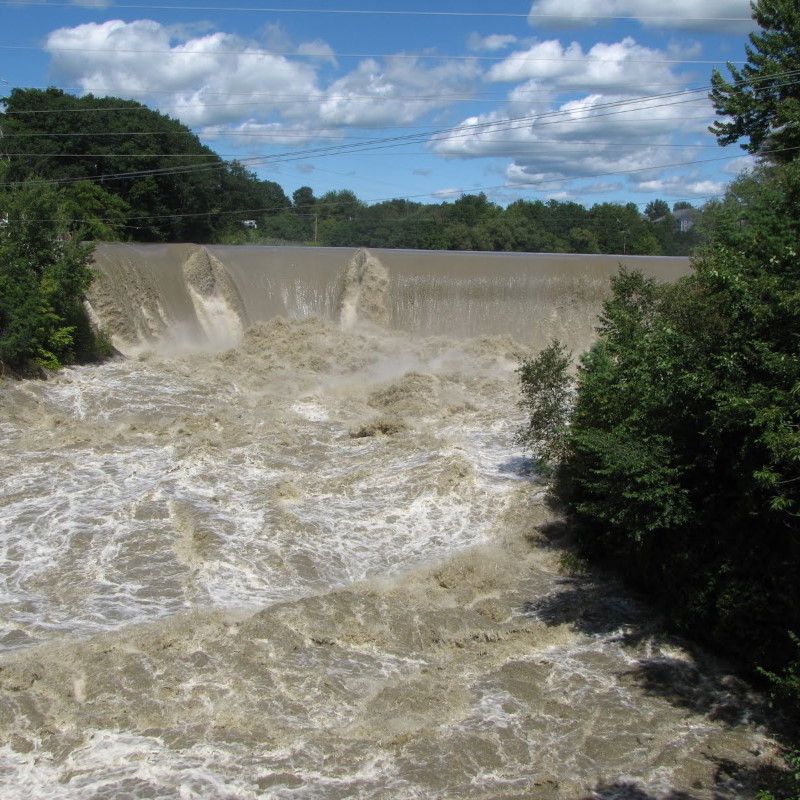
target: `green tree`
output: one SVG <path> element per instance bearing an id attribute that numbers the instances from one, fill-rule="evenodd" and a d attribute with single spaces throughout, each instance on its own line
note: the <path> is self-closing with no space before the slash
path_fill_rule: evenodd
<path id="1" fill-rule="evenodd" d="M 669 205 L 662 199 L 656 199 L 648 203 L 645 208 L 644 213 L 647 218 L 652 221 L 664 217 L 670 213 Z"/>
<path id="2" fill-rule="evenodd" d="M 296 212 L 302 214 L 307 214 L 313 211 L 313 208 L 317 201 L 311 188 L 307 186 L 303 186 L 295 190 L 292 196 L 293 207 Z"/>
<path id="3" fill-rule="evenodd" d="M 85 239 L 100 241 L 119 241 L 129 238 L 128 220 L 133 214 L 130 206 L 122 198 L 108 192 L 96 183 L 82 181 L 66 185 L 61 191 L 70 229 L 80 233 Z"/>
<path id="4" fill-rule="evenodd" d="M 532 452 L 538 463 L 546 469 L 566 456 L 572 396 L 572 380 L 569 372 L 573 357 L 560 342 L 554 341 L 535 357 L 523 359 L 517 371 L 523 396 L 519 406 L 528 413 L 528 421 L 516 434 L 515 441 Z"/>
<path id="5" fill-rule="evenodd" d="M 364 205 L 351 190 L 336 190 L 327 192 L 319 198 L 314 209 L 319 213 L 320 219 L 352 220 L 357 217 L 363 209 Z"/>
<path id="6" fill-rule="evenodd" d="M 229 166 L 181 123 L 133 101 L 88 95 L 78 98 L 52 87 L 46 90 L 14 89 L 2 102 L 5 107 L 3 127 L 5 139 L 15 154 L 9 160 L 4 180 L 10 184 L 38 180 L 67 185 L 78 180 L 97 184 L 105 193 L 118 197 L 131 211 L 125 231 L 129 238 L 146 241 L 214 241 L 218 227 L 226 228 L 226 221 L 215 214 L 241 194 L 254 177 L 235 165 Z M 259 208 L 263 197 L 256 196 L 252 207 Z M 93 234 L 91 225 L 85 234 Z"/>
<path id="7" fill-rule="evenodd" d="M 675 626 L 737 656 L 750 665 L 782 666 L 791 655 L 786 629 L 800 630 L 800 591 L 795 576 L 800 550 L 800 379 L 800 274 L 797 270 L 800 230 L 796 210 L 800 196 L 800 161 L 766 169 L 736 181 L 716 218 L 715 241 L 694 258 L 695 273 L 671 285 L 662 285 L 635 272 L 619 271 L 600 322 L 598 343 L 580 359 L 576 400 L 570 421 L 560 487 L 578 522 L 580 540 L 588 553 L 610 560 L 634 583 L 654 594 Z"/>
<path id="8" fill-rule="evenodd" d="M 65 363 L 91 358 L 95 351 L 95 342 L 81 301 L 94 275 L 88 267 L 93 249 L 70 234 L 69 214 L 63 201 L 54 188 L 26 186 L 3 198 L 3 205 L 8 211 L 8 220 L 0 229 L 0 364 L 15 370 L 24 371 L 34 365 L 55 369 Z"/>
<path id="9" fill-rule="evenodd" d="M 757 0 L 751 3 L 753 16 L 761 30 L 750 34 L 746 48 L 747 62 L 741 70 L 729 62 L 727 66 L 732 80 L 725 80 L 717 69 L 712 72 L 710 98 L 722 120 L 716 120 L 709 128 L 723 147 L 743 139 L 741 147 L 752 154 L 762 156 L 776 162 L 785 162 L 797 158 L 800 153 L 800 84 L 797 77 L 800 66 L 800 8 L 795 0 Z"/>
<path id="10" fill-rule="evenodd" d="M 488 200 L 485 194 L 482 192 L 476 195 L 464 194 L 451 205 L 449 217 L 452 221 L 463 223 L 472 227 L 482 220 L 494 216 L 499 212 L 499 208 Z"/>

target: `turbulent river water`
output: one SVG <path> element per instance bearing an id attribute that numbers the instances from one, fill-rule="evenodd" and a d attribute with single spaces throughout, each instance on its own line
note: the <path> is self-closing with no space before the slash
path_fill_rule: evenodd
<path id="1" fill-rule="evenodd" d="M 515 446 L 518 358 L 557 335 L 577 351 L 589 343 L 616 259 L 300 249 L 99 246 L 89 310 L 125 355 L 106 364 L 65 370 L 48 382 L 0 382 L 0 795 L 11 798 L 277 798 L 627 798 L 749 798 L 776 750 L 761 726 L 759 701 L 745 684 L 661 631 L 656 615 L 612 583 L 568 576 L 560 567 L 561 522 L 548 506 L 546 488 Z M 668 280 L 688 269 L 684 259 L 627 259 L 628 263 Z"/>

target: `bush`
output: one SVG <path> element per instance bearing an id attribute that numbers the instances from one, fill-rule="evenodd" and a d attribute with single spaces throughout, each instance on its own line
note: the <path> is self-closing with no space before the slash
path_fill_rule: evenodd
<path id="1" fill-rule="evenodd" d="M 573 357 L 560 342 L 555 341 L 533 358 L 522 359 L 517 371 L 523 396 L 519 406 L 529 413 L 528 423 L 516 433 L 515 441 L 531 451 L 540 465 L 545 467 L 562 459 L 565 454 L 572 395 L 572 382 L 569 372 Z"/>

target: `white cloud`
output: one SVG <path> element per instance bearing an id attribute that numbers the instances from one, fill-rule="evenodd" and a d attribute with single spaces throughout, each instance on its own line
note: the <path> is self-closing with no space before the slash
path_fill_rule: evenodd
<path id="1" fill-rule="evenodd" d="M 77 83 L 85 93 L 128 97 L 151 102 L 191 126 L 217 125 L 277 111 L 281 113 L 319 94 L 314 68 L 307 63 L 272 54 L 236 36 L 216 33 L 180 40 L 176 30 L 147 19 L 128 23 L 119 20 L 111 20 L 100 24 L 92 23 L 57 30 L 49 35 L 45 46 L 52 54 L 51 73 L 66 83 Z"/>
<path id="2" fill-rule="evenodd" d="M 590 26 L 610 17 L 632 17 L 647 26 L 692 31 L 718 32 L 724 30 L 730 32 L 745 32 L 753 27 L 749 0 L 662 0 L 570 0 L 569 4 L 562 0 L 534 0 L 529 15 L 529 24 L 542 28 L 574 27 L 578 25 Z"/>
<path id="3" fill-rule="evenodd" d="M 536 81 L 536 86 L 565 88 L 578 87 L 585 89 L 620 89 L 630 87 L 634 75 L 638 86 L 648 85 L 655 86 L 676 80 L 664 52 L 638 45 L 633 38 L 627 37 L 616 43 L 597 43 L 585 52 L 579 43 L 573 42 L 566 47 L 558 40 L 541 41 L 522 51 L 516 51 L 490 69 L 486 79 L 495 82 Z"/>
<path id="4" fill-rule="evenodd" d="M 619 182 L 597 182 L 581 186 L 581 194 L 605 194 L 619 191 L 623 188 L 623 184 Z"/>
<path id="5" fill-rule="evenodd" d="M 334 50 L 326 43 L 320 40 L 316 40 L 313 42 L 303 43 L 298 46 L 297 51 L 299 55 L 307 56 L 317 58 L 324 62 L 329 63 L 335 67 L 338 66 Z"/>
<path id="6" fill-rule="evenodd" d="M 261 30 L 266 44 L 218 31 L 198 35 L 183 28 L 165 26 L 149 19 L 129 23 L 112 20 L 56 30 L 48 36 L 45 48 L 51 52 L 51 72 L 61 83 L 78 84 L 84 93 L 130 97 L 157 107 L 193 127 L 201 127 L 216 135 L 227 127 L 235 132 L 277 136 L 284 131 L 284 141 L 297 144 L 300 132 L 307 141 L 345 126 L 377 126 L 413 123 L 430 111 L 450 106 L 454 94 L 468 96 L 482 75 L 477 59 L 430 61 L 398 55 L 363 60 L 351 71 L 326 87 L 321 86 L 319 70 L 326 65 L 337 66 L 334 50 L 321 39 L 297 45 L 297 58 L 270 52 L 277 39 L 286 42 L 283 30 L 274 26 Z"/>
<path id="7" fill-rule="evenodd" d="M 742 173 L 753 169 L 756 165 L 757 161 L 753 156 L 747 155 L 732 160 L 727 163 L 723 169 L 723 172 L 730 175 L 737 176 Z"/>
<path id="8" fill-rule="evenodd" d="M 456 101 L 470 97 L 480 82 L 507 84 L 506 100 L 489 112 L 466 118 L 459 130 L 450 130 L 429 143 L 429 151 L 447 159 L 487 159 L 488 169 L 504 175 L 506 183 L 534 186 L 547 193 L 574 193 L 579 183 L 581 194 L 616 191 L 620 182 L 644 187 L 646 181 L 664 180 L 670 164 L 694 158 L 682 141 L 713 141 L 705 130 L 714 114 L 704 95 L 644 101 L 634 96 L 658 95 L 682 85 L 671 63 L 678 50 L 657 50 L 640 45 L 631 37 L 588 47 L 553 39 L 519 46 L 484 72 L 479 57 L 430 59 L 399 55 L 361 59 L 350 71 L 342 72 L 332 47 L 322 40 L 291 43 L 281 27 L 268 25 L 250 39 L 201 27 L 165 26 L 151 20 L 110 21 L 54 30 L 47 39 L 53 77 L 60 83 L 80 86 L 84 92 L 133 98 L 151 105 L 216 139 L 248 153 L 292 153 L 303 158 L 303 149 L 315 140 L 342 141 L 347 128 L 393 128 L 438 118 L 440 126 L 449 126 Z M 471 46 L 487 51 L 517 43 L 515 36 L 475 36 Z M 278 42 L 295 56 L 274 52 Z M 701 187 L 705 176 L 696 176 L 692 185 Z M 700 109 L 679 102 L 690 98 Z M 446 189 L 444 197 L 460 191 Z"/>
<path id="9" fill-rule="evenodd" d="M 526 184 L 544 191 L 573 189 L 573 181 L 618 175 L 620 180 L 631 183 L 657 179 L 675 164 L 694 160 L 696 156 L 689 144 L 681 147 L 679 138 L 687 113 L 683 105 L 633 99 L 618 95 L 595 93 L 582 98 L 556 103 L 549 109 L 529 109 L 527 115 L 511 116 L 498 111 L 465 120 L 460 129 L 428 143 L 431 150 L 447 158 L 499 158 L 508 160 L 505 173 L 508 184 Z M 589 191 L 611 191 L 596 184 Z"/>
<path id="10" fill-rule="evenodd" d="M 502 35 L 496 34 L 484 36 L 474 32 L 468 38 L 467 45 L 470 50 L 474 52 L 493 52 L 504 49 L 517 42 L 517 37 L 513 35 Z"/>
<path id="11" fill-rule="evenodd" d="M 629 36 L 617 42 L 598 43 L 586 50 L 577 42 L 565 44 L 556 39 L 537 42 L 524 50 L 513 52 L 488 70 L 486 81 L 512 83 L 505 106 L 463 120 L 460 128 L 434 138 L 427 145 L 432 152 L 449 159 L 491 159 L 505 161 L 504 170 L 507 185 L 526 185 L 543 192 L 611 193 L 626 185 L 659 180 L 681 168 L 674 165 L 698 160 L 697 144 L 713 141 L 706 128 L 715 115 L 705 93 L 677 92 L 682 80 L 672 67 L 677 45 L 666 51 L 644 47 Z M 706 189 L 698 178 L 693 194 Z M 690 42 L 679 47 L 694 48 Z"/>
<path id="12" fill-rule="evenodd" d="M 412 123 L 430 111 L 450 106 L 453 95 L 468 95 L 481 75 L 477 62 L 470 60 L 445 62 L 429 67 L 418 59 L 399 56 L 389 56 L 381 63 L 371 58 L 360 62 L 356 69 L 330 85 L 321 101 L 318 111 L 320 122 L 325 125 L 372 126 L 406 124 Z"/>
<path id="13" fill-rule="evenodd" d="M 701 179 L 695 176 L 673 175 L 667 177 L 639 182 L 631 187 L 633 191 L 655 195 L 685 197 L 690 196 L 700 198 L 712 197 L 724 193 L 726 184 L 720 181 Z"/>

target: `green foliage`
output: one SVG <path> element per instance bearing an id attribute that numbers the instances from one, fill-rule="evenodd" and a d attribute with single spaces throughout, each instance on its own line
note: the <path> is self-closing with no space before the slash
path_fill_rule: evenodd
<path id="1" fill-rule="evenodd" d="M 738 181 L 713 215 L 716 241 L 695 258 L 695 274 L 668 286 L 622 268 L 612 282 L 612 293 L 601 318 L 596 345 L 580 359 L 576 399 L 565 444 L 560 490 L 575 512 L 583 551 L 611 560 L 626 576 L 661 600 L 674 625 L 732 653 L 752 666 L 787 663 L 786 626 L 800 630 L 800 592 L 796 579 L 800 543 L 800 286 L 797 199 L 800 188 L 800 163 L 765 169 Z"/>
<path id="2" fill-rule="evenodd" d="M 786 752 L 783 757 L 788 769 L 788 773 L 785 781 L 780 782 L 785 785 L 780 789 L 762 790 L 757 793 L 757 800 L 800 800 L 800 750 L 793 748 Z"/>
<path id="3" fill-rule="evenodd" d="M 652 221 L 665 216 L 670 213 L 669 205 L 662 199 L 657 199 L 650 202 L 646 205 L 644 213 L 646 217 Z"/>
<path id="4" fill-rule="evenodd" d="M 793 719 L 796 723 L 800 724 L 800 637 L 790 632 L 789 637 L 795 647 L 795 658 L 779 672 L 774 672 L 762 669 L 761 673 L 769 680 L 772 686 L 772 697 L 774 705 L 780 708 L 781 712 Z"/>
<path id="5" fill-rule="evenodd" d="M 589 571 L 589 564 L 587 560 L 570 551 L 562 554 L 559 560 L 559 564 L 560 568 L 563 572 L 576 577 L 582 577 L 587 575 Z"/>
<path id="6" fill-rule="evenodd" d="M 729 62 L 727 66 L 732 80 L 727 82 L 716 68 L 712 73 L 710 98 L 722 120 L 715 121 L 710 128 L 722 146 L 743 140 L 742 148 L 753 154 L 764 156 L 775 162 L 785 162 L 798 158 L 800 143 L 800 85 L 797 80 L 797 72 L 800 67 L 800 8 L 795 0 L 758 0 L 751 4 L 754 18 L 762 30 L 750 34 L 746 65 L 740 70 Z"/>
<path id="7" fill-rule="evenodd" d="M 516 441 L 526 449 L 531 450 L 540 464 L 547 465 L 560 460 L 564 456 L 571 408 L 571 378 L 569 372 L 573 357 L 559 341 L 554 341 L 535 357 L 523 359 L 517 370 L 523 397 L 519 404 L 529 415 L 527 424 L 517 432 Z"/>
<path id="8" fill-rule="evenodd" d="M 794 722 L 796 731 L 800 731 L 800 638 L 791 632 L 789 636 L 796 648 L 795 658 L 780 672 L 761 671 L 772 685 L 771 700 L 772 705 L 781 716 Z M 800 800 L 800 745 L 796 742 L 800 736 L 795 736 L 795 745 L 789 748 L 783 757 L 789 769 L 786 784 L 777 794 L 773 791 L 761 791 L 758 796 L 759 800 Z"/>
<path id="9" fill-rule="evenodd" d="M 0 227 L 0 362 L 14 370 L 23 371 L 34 365 L 55 370 L 65 363 L 92 358 L 95 354 L 95 342 L 81 301 L 94 276 L 88 266 L 93 248 L 70 234 L 67 204 L 57 191 L 50 187 L 22 187 L 1 199 L 8 210 L 8 223 Z"/>
<path id="10" fill-rule="evenodd" d="M 262 221 L 291 206 L 279 184 L 260 180 L 236 161 L 227 163 L 201 142 L 185 125 L 133 101 L 88 95 L 78 98 L 51 87 L 45 91 L 14 89 L 5 100 L 4 135 L 16 153 L 8 163 L 4 180 L 12 184 L 28 181 L 64 182 L 67 212 L 89 239 L 131 239 L 141 241 L 215 241 L 241 229 L 243 217 Z"/>
<path id="11" fill-rule="evenodd" d="M 127 239 L 127 219 L 135 214 L 126 201 L 102 188 L 99 184 L 86 181 L 82 181 L 66 185 L 61 191 L 63 202 L 63 209 L 71 230 L 79 230 L 85 239 L 95 241 L 118 241 Z"/>

